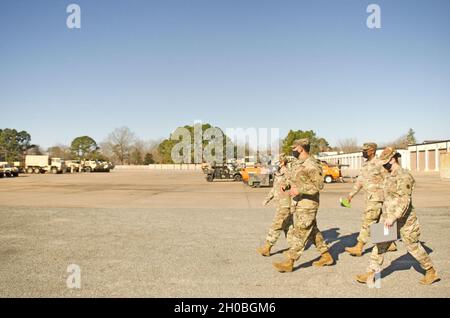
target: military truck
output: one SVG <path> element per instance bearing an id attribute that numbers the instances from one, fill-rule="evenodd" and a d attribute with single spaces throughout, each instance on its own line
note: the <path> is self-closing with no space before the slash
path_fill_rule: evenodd
<path id="1" fill-rule="evenodd" d="M 233 162 L 227 163 L 221 163 L 219 164 L 215 162 L 204 164 L 202 166 L 203 173 L 206 174 L 206 180 L 211 183 L 215 179 L 224 179 L 238 181 L 242 181 L 242 176 L 239 171 L 241 170 L 240 166 Z"/>
<path id="2" fill-rule="evenodd" d="M 50 172 L 54 174 L 61 173 L 65 172 L 66 168 L 64 161 L 60 158 L 51 158 L 47 155 L 27 155 L 25 159 L 25 171 L 28 173 L 37 173 L 35 174 Z"/>

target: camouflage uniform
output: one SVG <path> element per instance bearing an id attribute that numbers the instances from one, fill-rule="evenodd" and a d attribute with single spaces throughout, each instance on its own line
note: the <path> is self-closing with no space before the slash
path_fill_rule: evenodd
<path id="1" fill-rule="evenodd" d="M 273 187 L 266 198 L 265 202 L 270 202 L 268 201 L 274 200 L 277 205 L 277 209 L 270 228 L 267 236 L 266 241 L 271 245 L 275 245 L 282 231 L 287 235 L 289 229 L 292 224 L 292 216 L 290 212 L 291 206 L 291 199 L 288 193 L 283 191 L 281 188 L 286 182 L 287 168 L 282 166 L 279 172 L 275 173 L 275 177 Z"/>
<path id="2" fill-rule="evenodd" d="M 370 225 L 379 221 L 382 211 L 382 207 L 384 199 L 383 185 L 386 174 L 386 170 L 382 166 L 378 158 L 373 158 L 373 159 L 364 163 L 350 196 L 353 197 L 363 188 L 366 194 L 365 201 L 365 209 L 363 215 L 361 228 L 357 240 L 365 244 L 368 240 L 370 236 Z"/>
<path id="3" fill-rule="evenodd" d="M 412 175 L 400 167 L 397 171 L 387 176 L 384 184 L 385 194 L 385 203 L 386 213 L 382 214 L 382 219 L 396 220 L 399 234 L 408 251 L 420 264 L 423 269 L 428 270 L 433 267 L 430 257 L 422 246 L 419 241 L 420 232 L 420 228 L 416 213 L 412 201 L 412 193 L 415 185 L 415 181 Z M 390 243 L 382 243 L 375 246 L 372 252 L 369 271 L 379 272 L 383 263 L 385 253 Z"/>
<path id="4" fill-rule="evenodd" d="M 319 205 L 320 197 L 319 191 L 323 189 L 324 183 L 321 163 L 310 157 L 305 160 L 296 160 L 292 167 L 292 172 L 288 181 L 291 186 L 295 186 L 299 192 L 298 196 L 294 198 L 295 203 L 294 224 L 290 229 L 288 235 L 288 241 L 290 245 L 290 249 L 284 254 L 290 259 L 295 260 L 299 259 L 308 241 L 312 240 L 316 247 L 322 254 L 328 252 L 328 246 L 326 245 L 323 237 L 317 226 L 316 217 Z"/>

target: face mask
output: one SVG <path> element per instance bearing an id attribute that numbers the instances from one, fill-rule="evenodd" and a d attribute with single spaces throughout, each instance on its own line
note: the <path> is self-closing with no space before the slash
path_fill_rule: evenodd
<path id="1" fill-rule="evenodd" d="M 363 155 L 362 153 L 363 157 L 363 158 L 368 159 L 369 156 L 367 151 L 363 151 Z"/>
<path id="2" fill-rule="evenodd" d="M 388 163 L 382 166 L 388 171 L 391 171 L 392 167 L 392 164 L 390 163 Z"/>
<path id="3" fill-rule="evenodd" d="M 292 152 L 292 156 L 296 158 L 297 160 L 299 158 L 300 154 L 297 150 L 293 150 Z"/>

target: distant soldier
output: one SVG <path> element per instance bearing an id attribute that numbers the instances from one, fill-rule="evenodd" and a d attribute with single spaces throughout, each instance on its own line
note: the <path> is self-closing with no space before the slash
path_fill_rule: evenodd
<path id="1" fill-rule="evenodd" d="M 414 189 L 415 183 L 413 176 L 399 165 L 399 159 L 400 155 L 395 149 L 388 147 L 382 153 L 380 159 L 383 166 L 389 173 L 385 180 L 384 187 L 385 202 L 384 200 L 385 211 L 382 216 L 383 221 L 385 226 L 389 228 L 396 222 L 398 231 L 403 242 L 408 252 L 418 261 L 420 265 L 426 272 L 425 276 L 420 280 L 420 284 L 429 285 L 440 280 L 433 266 L 431 259 L 419 241 L 420 232 L 420 228 L 415 210 L 412 201 L 412 193 Z M 369 280 L 373 282 L 376 273 L 380 273 L 384 259 L 384 255 L 389 247 L 390 243 L 379 243 L 373 248 L 367 273 L 355 276 L 357 281 L 366 284 Z"/>
<path id="2" fill-rule="evenodd" d="M 289 189 L 289 193 L 295 202 L 294 224 L 290 229 L 288 235 L 288 242 L 291 248 L 283 254 L 288 258 L 285 262 L 277 263 L 272 264 L 280 272 L 291 272 L 295 261 L 299 259 L 308 241 L 311 240 L 321 253 L 321 258 L 312 264 L 316 266 L 324 266 L 333 265 L 334 261 L 331 255 L 322 235 L 317 226 L 316 216 L 319 206 L 320 195 L 319 192 L 323 189 L 324 181 L 321 162 L 312 158 L 309 153 L 310 149 L 310 141 L 307 139 L 300 139 L 293 142 L 293 157 L 299 158 L 293 164 L 289 179 L 284 189 Z"/>
<path id="3" fill-rule="evenodd" d="M 282 191 L 282 186 L 286 183 L 286 179 L 288 160 L 284 154 L 281 154 L 279 160 L 279 171 L 275 172 L 273 187 L 264 201 L 262 205 L 267 205 L 271 200 L 275 200 L 277 207 L 277 209 L 268 233 L 264 247 L 257 248 L 257 252 L 263 256 L 270 256 L 271 249 L 276 243 L 282 231 L 287 235 L 290 225 L 292 225 L 292 216 L 290 212 L 291 204 L 291 198 L 288 192 Z"/>
<path id="4" fill-rule="evenodd" d="M 351 202 L 355 195 L 363 188 L 365 192 L 365 207 L 362 225 L 357 240 L 357 244 L 353 247 L 344 249 L 350 254 L 354 256 L 362 256 L 364 246 L 367 242 L 370 236 L 370 225 L 378 222 L 382 213 L 382 207 L 384 199 L 383 185 L 387 173 L 376 156 L 377 145 L 374 143 L 365 143 L 363 146 L 363 156 L 366 160 L 360 172 L 352 191 L 348 197 L 349 202 Z M 389 248 L 389 251 L 396 251 L 396 246 L 394 242 Z"/>

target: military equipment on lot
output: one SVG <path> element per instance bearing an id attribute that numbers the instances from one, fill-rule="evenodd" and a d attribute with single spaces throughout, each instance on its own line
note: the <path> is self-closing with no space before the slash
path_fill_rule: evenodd
<path id="1" fill-rule="evenodd" d="M 203 164 L 202 167 L 203 172 L 206 174 L 206 180 L 211 183 L 215 179 L 224 179 L 238 181 L 242 181 L 242 177 L 240 173 L 241 167 L 234 162 L 224 163 L 219 164 L 215 162 L 208 164 Z"/>
<path id="2" fill-rule="evenodd" d="M 107 165 L 109 170 L 113 170 L 115 167 L 114 163 L 110 162 L 106 162 Z"/>
<path id="3" fill-rule="evenodd" d="M 257 188 L 262 187 L 271 187 L 273 186 L 274 176 L 273 168 L 272 167 L 262 168 L 262 167 L 257 170 L 248 172 L 248 179 L 247 184 L 251 187 Z"/>
<path id="4" fill-rule="evenodd" d="M 342 176 L 341 167 L 344 165 L 333 165 L 329 164 L 325 161 L 322 161 L 322 165 L 324 180 L 327 183 L 337 182 L 343 180 Z"/>
<path id="5" fill-rule="evenodd" d="M 1 175 L 0 177 L 6 176 L 7 177 L 17 177 L 19 174 L 19 169 L 16 167 L 10 165 L 6 162 L 0 162 L 0 167 Z"/>
<path id="6" fill-rule="evenodd" d="M 24 168 L 23 162 L 18 161 L 14 161 L 16 162 L 13 162 L 13 166 L 18 169 L 19 173 L 25 173 L 25 169 Z"/>
<path id="7" fill-rule="evenodd" d="M 98 160 L 86 160 L 81 163 L 82 165 L 82 170 L 85 172 L 110 172 L 110 170 L 114 168 L 113 164 L 109 162 Z"/>
<path id="8" fill-rule="evenodd" d="M 81 162 L 78 160 L 66 160 L 65 162 L 66 168 L 66 172 L 74 173 L 75 172 L 81 172 Z"/>
<path id="9" fill-rule="evenodd" d="M 50 172 L 56 174 L 65 172 L 66 167 L 64 161 L 60 158 L 51 158 L 47 155 L 27 155 L 25 159 L 25 171 L 28 173 L 41 173 Z"/>

